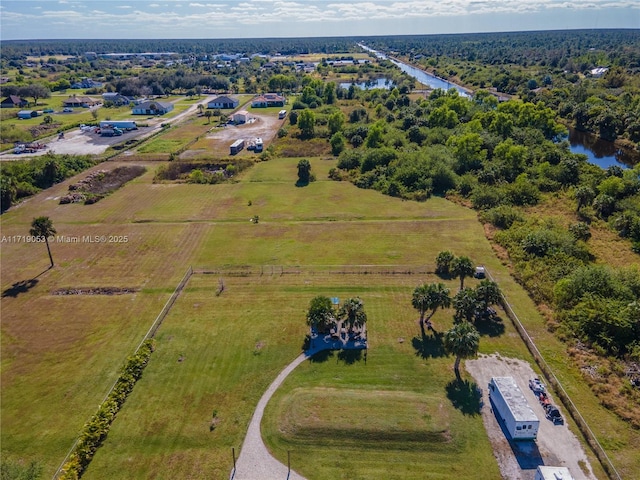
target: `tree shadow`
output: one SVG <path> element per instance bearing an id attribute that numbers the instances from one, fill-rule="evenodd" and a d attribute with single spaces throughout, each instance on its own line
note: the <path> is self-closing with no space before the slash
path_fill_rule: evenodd
<path id="1" fill-rule="evenodd" d="M 6 288 L 2 293 L 2 298 L 10 297 L 15 298 L 20 294 L 26 293 L 33 288 L 38 284 L 39 280 L 38 281 L 37 277 L 27 280 L 23 280 L 15 283 L 10 287 Z"/>
<path id="2" fill-rule="evenodd" d="M 459 410 L 465 415 L 474 416 L 480 414 L 483 403 L 482 400 L 482 391 L 475 382 L 471 382 L 468 380 L 460 380 L 456 379 L 449 382 L 446 386 L 447 397 L 455 408 Z"/>
<path id="3" fill-rule="evenodd" d="M 483 320 L 479 320 L 473 323 L 478 331 L 482 336 L 497 337 L 502 335 L 505 331 L 505 327 L 503 322 L 501 318 L 497 317 L 493 317 L 492 319 Z"/>
<path id="4" fill-rule="evenodd" d="M 423 334 L 421 338 L 417 336 L 413 337 L 412 341 L 412 345 L 416 352 L 416 355 L 424 359 L 431 358 L 437 358 L 446 356 L 446 353 L 442 339 L 443 335 L 435 331 L 434 334 L 428 336 Z"/>
<path id="5" fill-rule="evenodd" d="M 350 365 L 354 364 L 356 362 L 361 361 L 363 357 L 361 348 L 357 350 L 353 349 L 343 349 L 338 353 L 337 357 L 337 361 L 343 361 L 345 364 Z"/>
<path id="6" fill-rule="evenodd" d="M 313 363 L 323 363 L 327 361 L 331 358 L 332 358 L 334 354 L 333 350 L 327 349 L 325 350 L 321 350 L 314 354 L 309 358 L 309 361 Z"/>
<path id="7" fill-rule="evenodd" d="M 307 334 L 304 339 L 302 346 L 302 351 L 306 351 L 305 352 L 310 349 L 311 345 L 311 336 L 308 334 Z"/>
<path id="8" fill-rule="evenodd" d="M 295 186 L 300 188 L 301 187 L 305 187 L 309 185 L 310 183 L 311 182 L 307 181 L 306 182 L 298 180 L 297 182 L 296 180 Z"/>

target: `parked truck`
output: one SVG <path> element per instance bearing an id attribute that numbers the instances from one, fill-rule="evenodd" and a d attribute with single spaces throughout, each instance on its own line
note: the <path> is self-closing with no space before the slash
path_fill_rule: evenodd
<path id="1" fill-rule="evenodd" d="M 137 125 L 135 121 L 114 121 L 111 120 L 107 121 L 101 121 L 99 125 L 100 129 L 107 128 L 117 128 L 124 131 L 134 130 L 138 129 Z"/>
<path id="2" fill-rule="evenodd" d="M 263 151 L 263 142 L 262 138 L 258 137 L 255 141 L 255 147 L 254 151 L 258 153 Z"/>
<path id="3" fill-rule="evenodd" d="M 493 405 L 495 414 L 504 424 L 506 429 L 513 440 L 535 440 L 539 427 L 539 420 L 528 403 L 524 395 L 512 377 L 492 377 L 488 387 L 489 396 L 490 400 Z"/>

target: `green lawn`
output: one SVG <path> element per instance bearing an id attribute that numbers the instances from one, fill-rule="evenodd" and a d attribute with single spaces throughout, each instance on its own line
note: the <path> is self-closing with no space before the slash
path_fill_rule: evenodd
<path id="1" fill-rule="evenodd" d="M 57 199 L 77 177 L 47 190 L 1 216 L 3 235 L 25 235 L 34 216 L 49 215 L 60 235 L 128 235 L 128 244 L 51 244 L 56 267 L 40 276 L 30 291 L 2 298 L 2 450 L 6 453 L 40 461 L 50 477 L 84 423 L 95 410 L 127 355 L 131 353 L 189 265 L 213 268 L 226 265 L 235 272 L 248 265 L 255 274 L 245 277 L 228 274 L 194 275 L 157 335 L 157 348 L 143 376 L 116 419 L 106 441 L 86 473 L 86 478 L 228 478 L 232 446 L 238 452 L 254 407 L 267 385 L 299 353 L 305 332 L 304 314 L 313 295 L 362 296 L 369 319 L 370 345 L 368 360 L 332 357 L 324 362 L 305 362 L 289 377 L 269 406 L 263 433 L 275 455 L 283 461 L 291 449 L 293 467 L 311 478 L 475 478 L 497 478 L 497 469 L 479 416 L 459 406 L 463 392 L 451 391 L 453 359 L 442 356 L 437 344 L 422 341 L 410 301 L 412 289 L 421 282 L 439 280 L 428 274 L 383 275 L 369 273 L 407 265 L 421 271 L 432 270 L 436 253 L 446 248 L 488 266 L 579 405 L 595 422 L 596 432 L 628 479 L 640 472 L 640 461 L 635 454 L 640 437 L 599 406 L 577 372 L 564 362 L 564 347 L 546 329 L 533 304 L 492 250 L 474 212 L 437 197 L 423 203 L 403 201 L 325 178 L 335 160 L 310 159 L 319 181 L 302 188 L 295 187 L 297 159 L 279 159 L 257 164 L 233 183 L 220 185 L 152 184 L 153 169 L 95 205 L 59 205 Z M 13 283 L 33 278 L 47 267 L 46 249 L 42 244 L 3 243 L 1 254 L 2 290 L 7 291 Z M 483 337 L 480 351 L 531 360 L 512 327 L 506 322 L 504 335 Z M 139 287 L 137 294 L 115 297 L 50 295 L 55 288 L 77 286 Z M 440 331 L 451 326 L 451 312 L 438 312 L 433 322 Z M 359 275 L 340 274 L 342 265 L 362 265 Z M 214 432 L 209 430 L 213 409 L 221 420 Z M 221 277 L 225 284 L 224 294 L 215 296 Z M 340 405 L 339 417 L 331 416 L 331 404 Z M 318 433 L 317 439 L 304 434 L 309 428 Z M 393 463 L 392 477 L 381 473 Z M 317 410 L 321 415 L 314 419 L 305 413 Z M 117 166 L 103 163 L 95 169 Z M 256 214 L 259 224 L 248 222 Z M 454 291 L 458 282 L 447 282 Z"/>

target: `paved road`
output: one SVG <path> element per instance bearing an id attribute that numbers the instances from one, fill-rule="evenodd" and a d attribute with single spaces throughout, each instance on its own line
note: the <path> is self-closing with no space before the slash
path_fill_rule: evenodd
<path id="1" fill-rule="evenodd" d="M 13 149 L 0 153 L 0 161 L 8 161 L 28 158 L 44 154 L 49 151 L 58 154 L 65 154 L 80 155 L 91 154 L 98 155 L 103 153 L 111 146 L 133 138 L 143 138 L 151 135 L 161 129 L 163 124 L 177 124 L 196 112 L 200 103 L 206 105 L 218 95 L 213 95 L 191 105 L 188 109 L 173 117 L 169 118 L 159 117 L 149 121 L 150 126 L 126 133 L 122 136 L 116 137 L 102 137 L 96 134 L 86 133 L 76 129 L 65 132 L 65 138 L 60 140 L 56 136 L 41 140 L 40 143 L 45 143 L 48 147 L 33 154 L 13 154 Z"/>

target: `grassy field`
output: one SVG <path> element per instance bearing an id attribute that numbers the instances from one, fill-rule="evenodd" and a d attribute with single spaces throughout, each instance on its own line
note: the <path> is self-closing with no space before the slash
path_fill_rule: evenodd
<path id="1" fill-rule="evenodd" d="M 299 353 L 305 333 L 304 314 L 313 295 L 362 296 L 369 318 L 370 348 L 367 360 L 333 357 L 323 362 L 306 362 L 289 377 L 268 408 L 264 434 L 275 455 L 284 460 L 291 449 L 293 467 L 312 478 L 375 478 L 392 461 L 398 478 L 496 478 L 497 469 L 479 416 L 465 407 L 463 393 L 451 390 L 453 360 L 443 356 L 436 344 L 422 344 L 410 298 L 416 284 L 438 278 L 427 274 L 386 275 L 372 274 L 349 275 L 330 265 L 372 265 L 359 271 L 391 270 L 393 265 L 432 271 L 436 253 L 446 248 L 489 267 L 585 416 L 598 419 L 595 430 L 627 479 L 640 474 L 639 436 L 597 404 L 578 373 L 566 364 L 564 347 L 546 329 L 534 305 L 490 247 L 474 212 L 437 197 L 425 203 L 406 202 L 325 178 L 335 160 L 310 159 L 318 181 L 303 188 L 296 187 L 298 158 L 260 162 L 232 184 L 210 185 L 151 184 L 155 167 L 95 205 L 59 205 L 57 199 L 77 177 L 49 189 L 2 215 L 2 236 L 26 235 L 33 216 L 50 215 L 60 236 L 127 235 L 127 243 L 89 243 L 51 242 L 56 268 L 45 272 L 48 262 L 43 244 L 3 243 L 1 253 L 2 297 L 2 452 L 40 461 L 49 477 L 114 380 L 125 357 L 132 352 L 189 265 L 205 267 L 228 266 L 228 272 L 251 265 L 253 276 L 195 274 L 158 333 L 156 352 L 86 474 L 86 478 L 228 478 L 232 447 L 239 449 L 256 402 L 277 373 Z M 502 336 L 483 335 L 481 350 L 530 360 L 516 333 L 507 322 Z M 139 292 L 121 296 L 51 296 L 52 289 L 88 286 L 132 287 Z M 451 324 L 451 312 L 439 312 L 433 322 L 442 331 Z M 213 433 L 209 430 L 213 409 L 221 421 Z M 36 283 L 21 290 L 12 284 L 35 278 Z M 224 294 L 215 296 L 221 277 L 225 284 Z M 257 225 L 247 221 L 256 214 L 261 219 Z M 95 168 L 114 168 L 117 162 Z"/>

